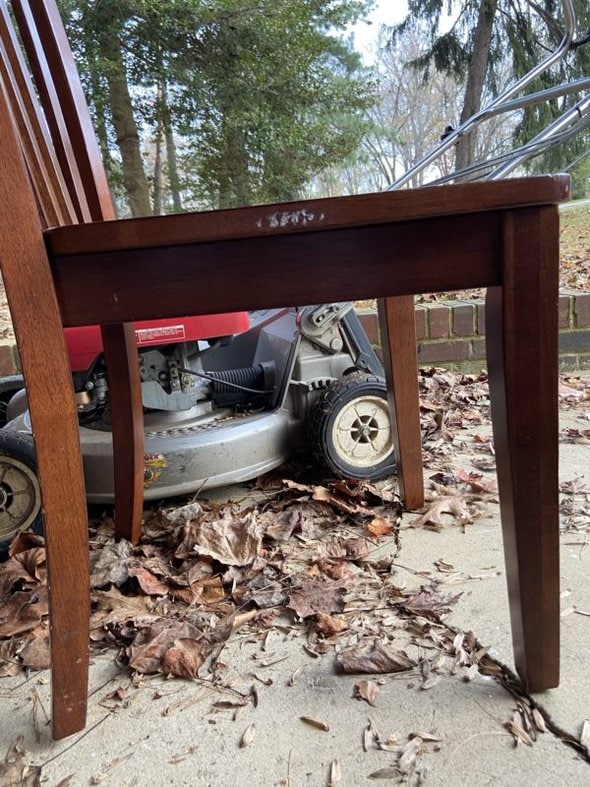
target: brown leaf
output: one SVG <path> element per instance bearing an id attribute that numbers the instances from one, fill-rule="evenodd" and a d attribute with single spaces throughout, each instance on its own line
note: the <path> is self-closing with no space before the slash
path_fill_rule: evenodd
<path id="1" fill-rule="evenodd" d="M 128 565 L 128 576 L 136 579 L 142 592 L 147 595 L 153 595 L 158 596 L 167 595 L 170 588 L 167 584 L 156 577 L 153 573 L 142 566 L 138 565 Z"/>
<path id="2" fill-rule="evenodd" d="M 15 593 L 0 604 L 0 637 L 5 638 L 31 631 L 40 623 L 42 616 L 48 614 L 46 591 L 41 598 L 39 593 L 23 592 Z"/>
<path id="3" fill-rule="evenodd" d="M 453 565 L 445 561 L 440 557 L 434 564 L 440 572 L 450 574 L 458 572 Z"/>
<path id="4" fill-rule="evenodd" d="M 369 779 L 382 780 L 392 780 L 397 778 L 401 775 L 397 767 L 385 767 L 371 773 L 368 776 Z"/>
<path id="5" fill-rule="evenodd" d="M 330 614 L 334 612 L 342 612 L 345 605 L 343 588 L 332 586 L 321 580 L 311 580 L 304 583 L 301 589 L 290 594 L 288 607 L 294 610 L 297 615 L 303 619 L 319 613 Z"/>
<path id="6" fill-rule="evenodd" d="M 369 552 L 369 545 L 365 538 L 352 538 L 350 539 L 346 539 L 341 542 L 342 547 L 344 548 L 346 557 L 352 560 L 358 560 L 367 556 Z"/>
<path id="7" fill-rule="evenodd" d="M 301 716 L 300 719 L 305 723 L 317 729 L 324 731 L 330 731 L 329 723 L 310 717 L 306 716 Z"/>
<path id="8" fill-rule="evenodd" d="M 219 520 L 212 522 L 204 522 L 200 524 L 193 550 L 200 556 L 208 556 L 226 565 L 239 566 L 245 566 L 254 562 L 259 552 L 262 539 L 262 527 L 255 517 L 254 511 L 243 515 L 233 515 L 229 514 Z"/>
<path id="9" fill-rule="evenodd" d="M 348 627 L 345 621 L 324 613 L 318 613 L 316 623 L 316 627 L 319 633 L 326 637 L 331 637 L 347 629 Z"/>
<path id="10" fill-rule="evenodd" d="M 161 671 L 165 674 L 172 674 L 181 677 L 185 677 L 194 678 L 198 677 L 198 671 L 208 655 L 211 649 L 208 643 L 204 639 L 198 640 L 187 638 L 181 638 L 174 640 L 173 646 L 166 650 L 163 655 Z"/>
<path id="11" fill-rule="evenodd" d="M 149 597 L 141 596 L 124 596 L 116 587 L 112 587 L 107 591 L 94 591 L 91 596 L 96 607 L 91 616 L 91 626 L 94 628 L 112 623 L 120 623 L 132 620 L 138 622 L 156 618 L 151 612 L 151 604 L 153 603 Z"/>
<path id="12" fill-rule="evenodd" d="M 461 597 L 461 593 L 443 596 L 437 591 L 435 587 L 421 587 L 418 593 L 415 593 L 409 596 L 400 604 L 400 608 L 404 610 L 409 614 L 422 616 L 439 623 L 442 616 L 449 613 L 453 604 Z"/>
<path id="13" fill-rule="evenodd" d="M 441 681 L 442 677 L 440 674 L 435 673 L 431 673 L 423 682 L 420 689 L 427 690 L 435 686 Z"/>
<path id="14" fill-rule="evenodd" d="M 374 517 L 367 526 L 367 529 L 370 535 L 376 538 L 382 537 L 391 534 L 394 528 L 391 522 L 381 517 Z"/>
<path id="15" fill-rule="evenodd" d="M 429 509 L 422 515 L 410 523 L 410 527 L 414 528 L 425 527 L 439 531 L 443 529 L 444 525 L 443 515 L 447 514 L 455 518 L 459 524 L 464 524 L 473 521 L 464 499 L 460 497 L 451 497 L 445 496 L 441 499 L 437 499 Z"/>
<path id="16" fill-rule="evenodd" d="M 26 753 L 23 747 L 24 736 L 21 735 L 13 742 L 9 748 L 3 763 L 0 763 L 0 784 L 4 787 L 40 787 L 41 783 L 41 767 L 28 765 L 24 762 Z"/>
<path id="17" fill-rule="evenodd" d="M 19 589 L 26 589 L 33 587 L 46 580 L 45 557 L 45 548 L 35 547 L 30 549 L 20 551 L 0 566 L 0 599 L 7 595 L 19 583 Z"/>
<path id="18" fill-rule="evenodd" d="M 25 667 L 37 670 L 49 669 L 50 665 L 50 659 L 49 636 L 37 637 L 30 640 L 21 652 L 21 656 L 24 668 Z"/>
<path id="19" fill-rule="evenodd" d="M 372 706 L 375 706 L 375 700 L 379 691 L 379 686 L 374 681 L 366 680 L 361 680 L 356 683 L 354 687 L 353 694 L 355 698 L 364 700 Z"/>
<path id="20" fill-rule="evenodd" d="M 416 666 L 416 662 L 407 656 L 404 650 L 394 650 L 378 642 L 368 652 L 361 648 L 356 648 L 346 651 L 342 651 L 336 658 L 345 673 L 391 673 L 409 670 Z"/>
<path id="21" fill-rule="evenodd" d="M 115 543 L 105 545 L 100 549 L 91 554 L 91 573 L 90 582 L 91 588 L 98 588 L 113 584 L 118 587 L 125 583 L 129 577 L 128 568 L 131 561 L 133 548 L 130 542 L 123 539 Z"/>
<path id="22" fill-rule="evenodd" d="M 211 605 L 226 599 L 226 594 L 221 577 L 216 576 L 207 578 L 197 582 L 192 583 L 190 587 L 191 591 L 195 594 L 195 600 L 200 603 Z"/>
<path id="23" fill-rule="evenodd" d="M 0 677 L 12 677 L 22 671 L 22 665 L 17 655 L 18 641 L 14 638 L 0 642 Z"/>
<path id="24" fill-rule="evenodd" d="M 522 723 L 522 717 L 518 711 L 514 711 L 513 715 L 510 721 L 505 723 L 505 726 L 512 735 L 516 743 L 522 742 L 529 746 L 532 746 L 534 742 L 530 735 L 525 730 Z"/>
<path id="25" fill-rule="evenodd" d="M 199 668 L 212 649 L 211 644 L 196 627 L 187 622 L 171 622 L 167 620 L 161 620 L 140 632 L 128 650 L 130 668 L 142 673 L 151 674 L 160 672 L 195 677 Z"/>
<path id="26" fill-rule="evenodd" d="M 254 583 L 240 590 L 233 595 L 233 599 L 241 604 L 252 603 L 262 609 L 266 609 L 283 606 L 289 597 L 280 582 L 271 582 L 265 581 L 261 586 Z M 257 589 L 258 585 L 262 589 Z"/>
<path id="27" fill-rule="evenodd" d="M 301 510 L 287 510 L 272 515 L 272 523 L 266 529 L 266 535 L 276 541 L 288 541 L 291 536 L 296 530 L 300 531 L 302 526 L 303 516 Z"/>
<path id="28" fill-rule="evenodd" d="M 44 547 L 44 538 L 27 530 L 18 534 L 11 544 L 9 550 L 9 557 L 13 557 L 22 552 L 39 547 Z"/>

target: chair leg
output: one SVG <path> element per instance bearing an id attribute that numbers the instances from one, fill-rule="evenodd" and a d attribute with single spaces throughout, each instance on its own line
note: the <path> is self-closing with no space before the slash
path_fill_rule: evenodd
<path id="1" fill-rule="evenodd" d="M 378 306 L 382 351 L 389 396 L 399 477 L 400 493 L 406 509 L 415 509 L 424 506 L 424 490 L 419 409 L 419 396 L 417 372 L 416 338 L 413 296 L 397 296 L 378 300 Z"/>
<path id="2" fill-rule="evenodd" d="M 34 393 L 28 376 L 27 381 L 27 395 L 34 427 L 37 464 L 41 484 L 47 561 L 52 679 L 52 734 L 54 739 L 60 739 L 83 729 L 86 723 L 89 650 L 89 593 L 88 522 L 82 464 L 79 447 L 78 422 L 73 393 L 60 399 L 59 428 L 52 428 L 43 411 L 47 406 L 47 389 Z M 60 374 L 53 363 L 48 368 L 56 385 L 60 376 L 71 389 L 71 376 L 64 349 L 63 364 L 65 375 Z M 26 377 L 26 367 L 23 354 L 22 359 Z M 54 436 L 59 433 L 59 442 Z"/>
<path id="3" fill-rule="evenodd" d="M 86 720 L 89 632 L 89 586 L 88 525 L 83 471 L 79 445 L 78 422 L 70 371 L 59 312 L 37 210 L 17 140 L 10 129 L 3 136 L 3 147 L 0 159 L 0 205 L 4 207 L 1 268 L 19 349 L 34 433 L 44 519 L 48 576 L 52 674 L 53 738 L 62 738 L 83 728 Z M 0 118 L 10 118 L 10 112 L 0 89 Z M 48 379 L 60 396 L 47 396 Z"/>
<path id="4" fill-rule="evenodd" d="M 557 395 L 558 341 L 557 311 L 558 293 L 558 208 L 550 207 L 539 210 L 520 210 L 507 214 L 504 221 L 504 286 L 488 289 L 486 304 L 487 351 L 504 546 L 516 668 L 529 692 L 557 686 L 559 679 L 559 540 L 558 503 L 558 418 Z"/>
<path id="5" fill-rule="evenodd" d="M 101 328 L 108 376 L 109 396 L 112 423 L 115 489 L 115 533 L 117 538 L 124 538 L 136 544 L 140 537 L 143 506 L 144 450 L 143 416 L 137 348 L 133 324 L 121 324 L 105 325 Z"/>

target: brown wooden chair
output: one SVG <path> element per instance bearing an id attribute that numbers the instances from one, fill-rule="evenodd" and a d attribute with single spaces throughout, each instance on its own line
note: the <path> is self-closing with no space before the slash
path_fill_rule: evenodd
<path id="1" fill-rule="evenodd" d="M 558 216 L 556 203 L 568 197 L 568 178 L 561 176 L 434 188 L 144 219 L 116 220 L 74 63 L 53 0 L 12 2 L 49 128 L 48 134 L 12 31 L 4 0 L 0 0 L 1 81 L 0 100 L 0 263 L 15 327 L 32 418 L 43 501 L 49 574 L 54 738 L 68 735 L 84 727 L 86 715 L 89 618 L 87 519 L 76 410 L 62 327 L 101 324 L 108 367 L 116 460 L 116 514 L 118 534 L 137 540 L 141 518 L 143 459 L 143 430 L 133 320 L 379 297 L 382 338 L 403 492 L 408 508 L 423 501 L 412 294 L 487 286 L 486 319 L 493 420 L 516 666 L 529 691 L 557 686 L 559 657 L 557 470 L 557 326 Z M 305 227 L 275 220 L 303 208 L 311 218 Z M 48 396 L 47 379 L 62 396 Z"/>

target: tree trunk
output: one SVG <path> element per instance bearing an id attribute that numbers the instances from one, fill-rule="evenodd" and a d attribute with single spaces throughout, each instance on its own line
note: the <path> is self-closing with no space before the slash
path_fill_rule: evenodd
<path id="1" fill-rule="evenodd" d="M 138 131 L 134 116 L 121 50 L 121 42 L 115 32 L 107 29 L 100 38 L 101 54 L 108 63 L 105 75 L 108 84 L 109 102 L 112 115 L 112 120 L 116 135 L 116 141 L 121 153 L 124 186 L 127 193 L 131 212 L 134 217 L 148 215 L 152 212 L 151 208 L 148 181 L 144 170 Z"/>
<path id="2" fill-rule="evenodd" d="M 161 215 L 162 213 L 162 154 L 162 131 L 160 126 L 158 126 L 156 136 L 155 160 L 154 164 L 153 185 L 153 215 Z"/>
<path id="3" fill-rule="evenodd" d="M 166 152 L 168 173 L 169 187 L 172 198 L 174 212 L 182 212 L 183 208 L 179 185 L 179 179 L 176 156 L 176 148 L 172 129 L 169 122 L 165 127 Z"/>
<path id="4" fill-rule="evenodd" d="M 461 125 L 480 109 L 481 99 L 489 57 L 491 45 L 494 19 L 497 8 L 497 0 L 482 0 L 474 37 L 473 52 L 469 64 L 463 108 L 460 120 Z M 459 140 L 456 150 L 456 170 L 470 164 L 473 158 L 474 140 L 473 134 L 469 134 Z"/>

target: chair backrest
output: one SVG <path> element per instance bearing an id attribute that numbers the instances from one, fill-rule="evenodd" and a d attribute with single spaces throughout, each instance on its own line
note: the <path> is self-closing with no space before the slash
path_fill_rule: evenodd
<path id="1" fill-rule="evenodd" d="M 43 222 L 47 226 L 109 219 L 115 216 L 106 176 L 81 83 L 55 1 L 33 2 L 26 0 L 12 0 L 11 4 L 28 62 L 24 58 L 5 0 L 0 3 L 0 44 L 2 48 L 2 77 L 18 128 L 23 153 L 35 192 Z M 36 95 L 28 73 L 34 74 Z"/>
<path id="2" fill-rule="evenodd" d="M 12 0 L 11 6 L 18 29 L 18 38 L 5 0 L 0 0 L 0 55 L 2 84 L 12 119 L 6 115 L 2 118 L 0 128 L 3 138 L 11 122 L 16 125 L 18 139 L 43 228 L 114 219 L 115 212 L 91 119 L 74 59 L 55 0 Z M 115 439 L 121 450 L 115 450 L 114 469 L 119 522 L 126 523 L 120 534 L 138 540 L 143 500 L 143 425 L 140 382 L 133 322 L 111 324 L 101 330 L 111 395 L 111 409 Z M 19 44 L 19 37 L 25 50 L 26 62 Z M 35 78 L 33 89 L 29 73 Z"/>

